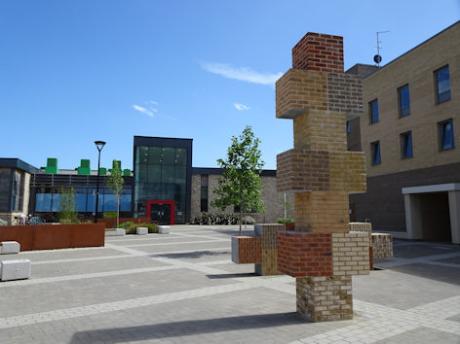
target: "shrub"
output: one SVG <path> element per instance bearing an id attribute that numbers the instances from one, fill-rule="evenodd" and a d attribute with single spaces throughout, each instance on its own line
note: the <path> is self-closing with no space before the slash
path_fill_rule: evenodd
<path id="1" fill-rule="evenodd" d="M 116 218 L 117 216 L 117 212 L 113 211 L 107 211 L 109 212 L 104 212 L 103 215 L 104 218 Z"/>
<path id="2" fill-rule="evenodd" d="M 293 224 L 294 222 L 295 221 L 291 218 L 279 218 L 277 221 L 277 223 L 282 224 Z"/>
<path id="3" fill-rule="evenodd" d="M 158 226 L 157 224 L 147 223 L 135 223 L 131 221 L 125 221 L 127 222 L 120 223 L 119 228 L 122 228 L 126 230 L 126 234 L 136 234 L 136 228 L 139 227 L 147 227 L 149 233 L 158 233 Z"/>

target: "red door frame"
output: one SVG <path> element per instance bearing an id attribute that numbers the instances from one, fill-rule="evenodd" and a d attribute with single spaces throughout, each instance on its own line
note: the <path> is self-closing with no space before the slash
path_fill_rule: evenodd
<path id="1" fill-rule="evenodd" d="M 176 205 L 174 200 L 149 200 L 147 201 L 146 202 L 146 217 L 150 222 L 151 220 L 151 211 L 152 205 L 156 204 L 161 205 L 165 204 L 170 206 L 170 213 L 171 211 L 170 218 L 170 224 L 175 224 L 175 211 Z"/>

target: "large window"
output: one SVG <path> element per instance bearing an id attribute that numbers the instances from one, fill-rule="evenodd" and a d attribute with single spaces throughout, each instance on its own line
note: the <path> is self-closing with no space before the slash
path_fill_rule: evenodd
<path id="1" fill-rule="evenodd" d="M 451 98 L 450 80 L 449 67 L 448 65 L 440 68 L 434 72 L 435 82 L 435 88 L 436 102 L 437 104 L 445 102 L 450 100 Z"/>
<path id="2" fill-rule="evenodd" d="M 401 155 L 401 158 L 405 159 L 412 158 L 413 156 L 412 131 L 410 131 L 400 134 Z"/>
<path id="3" fill-rule="evenodd" d="M 187 154 L 186 149 L 182 148 L 168 147 L 160 147 L 136 146 L 135 179 L 136 211 L 139 216 L 150 214 L 143 214 L 146 200 L 174 200 L 176 205 L 176 223 L 185 223 L 186 199 L 186 168 Z"/>
<path id="4" fill-rule="evenodd" d="M 379 108 L 378 101 L 379 100 L 375 99 L 370 102 L 369 103 L 369 116 L 370 124 L 378 123 L 379 121 Z"/>
<path id="5" fill-rule="evenodd" d="M 58 190 L 50 189 L 45 189 L 35 194 L 35 212 L 60 212 L 60 194 Z M 94 187 L 79 187 L 74 190 L 75 194 L 75 211 L 83 213 L 94 213 L 95 209 L 95 199 L 96 191 Z M 101 187 L 99 194 L 99 212 L 116 211 L 117 209 L 117 201 L 116 197 L 110 189 L 106 187 Z M 131 207 L 132 197 L 130 188 L 125 188 L 120 195 L 120 211 L 124 212 L 128 212 L 132 210 Z"/>
<path id="6" fill-rule="evenodd" d="M 407 84 L 397 89 L 398 90 L 398 94 L 399 112 L 400 117 L 404 117 L 409 115 L 410 113 L 410 98 L 409 85 Z"/>
<path id="7" fill-rule="evenodd" d="M 381 155 L 380 142 L 378 141 L 376 141 L 371 143 L 371 157 L 372 165 L 377 165 L 381 164 Z"/>
<path id="8" fill-rule="evenodd" d="M 208 212 L 208 175 L 201 175 L 201 180 L 200 199 L 200 208 L 201 212 Z"/>
<path id="9" fill-rule="evenodd" d="M 441 151 L 449 150 L 455 148 L 453 120 L 451 119 L 438 123 L 439 136 L 440 148 Z"/>

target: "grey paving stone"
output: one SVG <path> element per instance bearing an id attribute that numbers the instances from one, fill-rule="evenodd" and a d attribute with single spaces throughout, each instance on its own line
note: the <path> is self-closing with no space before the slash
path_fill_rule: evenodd
<path id="1" fill-rule="evenodd" d="M 378 344 L 412 344 L 410 343 L 419 344 L 459 344 L 460 340 L 459 336 L 429 328 L 422 327 L 376 342 Z"/>

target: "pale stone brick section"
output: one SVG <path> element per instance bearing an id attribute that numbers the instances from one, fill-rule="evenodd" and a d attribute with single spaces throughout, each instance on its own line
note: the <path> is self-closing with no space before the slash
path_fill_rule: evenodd
<path id="1" fill-rule="evenodd" d="M 351 276 L 335 276 L 331 277 L 305 277 L 296 279 L 297 311 L 302 315 L 310 320 L 316 321 L 344 320 L 353 318 L 352 295 L 352 283 Z"/>
<path id="2" fill-rule="evenodd" d="M 365 232 L 370 234 L 372 231 L 372 224 L 369 222 L 350 222 L 349 225 L 349 229 L 350 231 L 361 232 Z"/>
<path id="3" fill-rule="evenodd" d="M 260 238 L 261 256 L 261 260 L 260 264 L 256 264 L 256 272 L 261 275 L 278 275 L 277 250 L 277 232 L 285 229 L 284 225 L 278 224 L 274 224 L 255 224 L 255 235 Z"/>
<path id="4" fill-rule="evenodd" d="M 332 233 L 332 247 L 333 269 L 333 276 L 343 276 L 362 275 L 369 274 L 370 265 L 369 256 L 369 248 L 370 244 L 369 239 L 369 234 L 365 232 L 351 232 L 347 233 Z"/>

